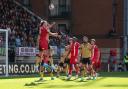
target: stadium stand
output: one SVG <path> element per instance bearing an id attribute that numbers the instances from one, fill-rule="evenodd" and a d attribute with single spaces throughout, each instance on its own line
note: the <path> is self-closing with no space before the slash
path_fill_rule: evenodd
<path id="1" fill-rule="evenodd" d="M 27 47 L 35 46 L 36 44 L 36 38 L 35 34 L 36 35 L 38 31 L 37 32 L 39 21 L 39 19 L 35 16 L 34 16 L 22 7 L 13 2 L 13 0 L 0 0 L 0 27 L 2 29 L 8 29 L 10 33 L 9 34 L 9 46 L 17 46 L 15 47 L 24 46 L 29 46 Z"/>
<path id="2" fill-rule="evenodd" d="M 8 29 L 9 31 L 9 61 L 10 59 L 13 63 L 14 60 L 12 57 L 13 52 L 17 51 L 14 49 L 17 47 L 36 47 L 38 31 L 38 28 L 40 21 L 41 18 L 37 16 L 32 12 L 30 11 L 19 3 L 14 0 L 0 0 L 0 29 Z M 66 34 L 63 34 L 63 38 L 62 36 L 61 40 L 57 38 L 51 37 L 50 38 L 50 45 L 54 46 L 58 46 L 60 49 L 60 47 L 64 47 L 66 40 L 65 42 Z M 0 45 L 0 61 L 6 58 L 4 56 L 5 54 L 5 50 L 3 46 L 5 45 Z M 16 60 L 20 60 L 24 58 L 19 57 L 17 58 L 16 59 Z M 60 50 L 58 50 L 58 54 L 60 54 Z M 1 36 L 3 37 L 5 36 Z M 6 38 L 2 38 L 4 39 Z M 30 59 L 32 59 L 31 57 Z M 11 60 L 12 58 L 13 60 Z"/>

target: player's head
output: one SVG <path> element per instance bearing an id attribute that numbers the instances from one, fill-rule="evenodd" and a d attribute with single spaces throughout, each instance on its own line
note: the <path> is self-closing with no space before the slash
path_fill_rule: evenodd
<path id="1" fill-rule="evenodd" d="M 69 46 L 65 46 L 65 50 L 66 52 L 69 48 Z"/>
<path id="2" fill-rule="evenodd" d="M 95 39 L 91 39 L 91 43 L 93 46 L 96 42 L 96 40 Z"/>
<path id="3" fill-rule="evenodd" d="M 77 38 L 75 37 L 73 37 L 73 42 L 76 42 L 77 40 Z"/>
<path id="4" fill-rule="evenodd" d="M 43 26 L 44 22 L 42 19 L 40 22 L 40 26 Z"/>
<path id="5" fill-rule="evenodd" d="M 83 41 L 84 43 L 88 42 L 88 37 L 84 36 L 83 37 Z"/>
<path id="6" fill-rule="evenodd" d="M 70 45 L 73 41 L 73 38 L 69 38 L 69 43 Z"/>
<path id="7" fill-rule="evenodd" d="M 41 26 L 47 26 L 47 21 L 43 20 L 41 20 L 40 25 Z"/>

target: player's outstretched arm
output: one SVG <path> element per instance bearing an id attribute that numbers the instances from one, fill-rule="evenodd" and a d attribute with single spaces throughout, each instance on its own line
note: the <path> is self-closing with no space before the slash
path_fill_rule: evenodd
<path id="1" fill-rule="evenodd" d="M 49 29 L 53 27 L 56 23 L 54 22 L 51 24 L 48 23 L 48 27 Z"/>
<path id="2" fill-rule="evenodd" d="M 48 32 L 50 36 L 59 37 L 58 33 L 53 33 L 49 31 Z"/>

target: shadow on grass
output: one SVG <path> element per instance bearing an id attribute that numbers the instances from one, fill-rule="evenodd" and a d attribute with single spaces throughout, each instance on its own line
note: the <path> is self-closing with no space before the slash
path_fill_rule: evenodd
<path id="1" fill-rule="evenodd" d="M 104 87 L 127 87 L 128 89 L 128 85 L 104 85 Z"/>
<path id="2" fill-rule="evenodd" d="M 27 83 L 23 86 L 37 86 L 39 84 L 32 82 L 31 83 Z"/>
<path id="3" fill-rule="evenodd" d="M 67 81 L 75 81 L 73 79 L 67 80 L 69 79 L 61 79 L 60 77 L 61 80 L 69 82 Z"/>
<path id="4" fill-rule="evenodd" d="M 59 79 L 63 80 L 63 81 L 68 83 L 66 84 L 55 84 L 44 82 L 32 82 L 29 84 L 25 84 L 25 86 L 31 87 L 40 85 L 44 84 L 45 85 L 40 87 L 45 88 L 53 88 L 53 87 L 57 89 L 58 88 L 63 88 L 67 89 L 65 88 L 70 88 L 74 87 L 75 88 L 87 86 L 90 86 L 95 83 L 99 81 L 101 81 L 106 78 L 102 78 L 95 80 L 86 80 L 82 81 L 76 80 L 78 81 L 70 80 L 69 81 L 73 81 L 77 83 L 79 85 L 75 85 L 70 82 L 68 82 L 67 81 L 64 77 L 60 77 Z M 80 83 L 82 84 L 79 84 Z M 105 86 L 104 85 L 104 87 L 105 87 Z M 107 86 L 106 85 L 106 87 L 107 87 Z"/>
<path id="5" fill-rule="evenodd" d="M 33 81 L 36 82 L 44 82 L 48 80 L 42 80 L 38 79 L 38 80 Z"/>
<path id="6" fill-rule="evenodd" d="M 67 79 L 64 77 L 60 77 L 58 78 L 64 81 L 74 81 L 79 79 L 80 78 L 74 79 L 70 78 L 72 79 Z"/>
<path id="7" fill-rule="evenodd" d="M 78 82 L 89 82 L 86 80 L 81 80 L 83 81 L 79 80 L 81 81 L 75 81 Z"/>
<path id="8" fill-rule="evenodd" d="M 47 80 L 42 80 L 44 81 L 39 81 L 28 83 L 27 83 L 23 86 L 37 86 L 41 84 L 47 84 L 45 81 Z"/>
<path id="9" fill-rule="evenodd" d="M 58 85 L 59 84 L 55 85 L 47 85 L 41 87 L 43 88 L 51 88 L 55 87 L 56 89 L 59 88 L 65 88 L 65 89 L 73 87 L 72 88 L 74 87 L 74 89 L 79 87 L 83 87 L 91 85 L 94 83 L 95 83 L 104 79 L 105 78 L 99 78 L 101 79 L 93 80 L 89 80 L 79 81 L 69 80 L 71 81 L 78 82 L 78 84 L 79 85 L 75 85 L 69 82 L 69 84 L 65 85 L 60 84 Z M 83 84 L 79 84 L 81 82 Z"/>
<path id="10" fill-rule="evenodd" d="M 81 86 L 90 86 L 95 83 L 96 83 L 105 79 L 105 77 L 102 78 L 94 80 L 88 80 L 87 83 L 82 84 Z"/>
<path id="11" fill-rule="evenodd" d="M 66 88 L 75 87 L 75 85 L 48 85 L 50 86 L 45 86 L 45 88 L 54 88 L 52 87 L 57 88 Z"/>

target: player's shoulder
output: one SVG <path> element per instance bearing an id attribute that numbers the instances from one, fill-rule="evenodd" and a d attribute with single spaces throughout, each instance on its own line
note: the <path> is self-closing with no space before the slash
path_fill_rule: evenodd
<path id="1" fill-rule="evenodd" d="M 80 43 L 78 42 L 75 43 L 78 45 L 80 45 Z"/>
<path id="2" fill-rule="evenodd" d="M 42 27 L 41 25 L 40 30 L 48 30 L 48 28 L 43 26 Z"/>
<path id="3" fill-rule="evenodd" d="M 69 48 L 70 46 L 70 44 L 69 44 L 65 46 L 65 48 Z"/>
<path id="4" fill-rule="evenodd" d="M 81 45 L 82 48 L 84 45 L 84 43 L 79 44 Z"/>
<path id="5" fill-rule="evenodd" d="M 87 45 L 91 45 L 92 44 L 88 42 Z"/>
<path id="6" fill-rule="evenodd" d="M 93 46 L 96 48 L 98 48 L 98 46 L 96 45 Z"/>
<path id="7" fill-rule="evenodd" d="M 85 44 L 83 43 L 82 44 L 81 42 L 80 47 L 82 50 L 85 46 Z"/>
<path id="8" fill-rule="evenodd" d="M 42 29 L 45 27 L 41 26 L 38 28 Z"/>

